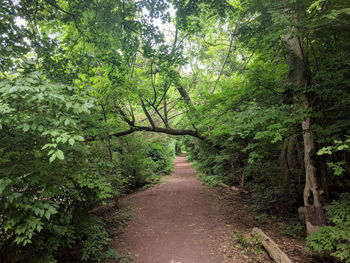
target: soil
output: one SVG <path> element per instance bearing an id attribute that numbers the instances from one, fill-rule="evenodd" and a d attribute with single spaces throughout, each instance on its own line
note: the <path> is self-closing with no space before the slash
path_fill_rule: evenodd
<path id="1" fill-rule="evenodd" d="M 146 190 L 134 193 L 121 200 L 123 204 L 131 207 L 133 216 L 125 230 L 111 241 L 111 247 L 119 254 L 130 255 L 133 263 L 217 263 L 232 262 L 236 263 L 255 262 L 272 262 L 266 253 L 258 253 L 259 249 L 255 248 L 250 239 L 250 232 L 254 226 L 258 226 L 276 241 L 280 246 L 294 262 L 312 262 L 310 257 L 305 253 L 303 248 L 304 244 L 300 241 L 283 236 L 283 224 L 268 225 L 263 227 L 255 222 L 249 211 L 249 196 L 235 193 L 228 190 L 212 188 L 204 185 L 196 179 L 196 173 L 182 154 L 175 161 L 175 167 L 172 176 L 166 181 Z"/>

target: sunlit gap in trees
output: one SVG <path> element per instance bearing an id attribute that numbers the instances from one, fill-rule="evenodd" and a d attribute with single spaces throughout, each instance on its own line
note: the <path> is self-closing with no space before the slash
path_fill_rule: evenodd
<path id="1" fill-rule="evenodd" d="M 176 7 L 169 3 L 169 7 L 167 11 L 170 15 L 170 22 L 165 21 L 158 17 L 159 18 L 151 18 L 150 22 L 156 27 L 164 34 L 164 38 L 165 42 L 169 45 L 172 45 L 176 36 L 176 28 L 175 23 L 176 11 Z M 190 62 L 189 64 L 184 65 L 181 70 L 186 74 L 190 75 L 191 74 L 193 70 Z M 146 8 L 142 8 L 142 17 L 145 18 L 149 18 L 150 12 Z M 187 50 L 191 50 L 192 48 L 191 43 L 185 43 L 184 45 L 184 49 Z M 199 65 L 200 68 L 205 68 L 205 66 L 203 65 Z M 201 64 L 198 61 L 197 64 Z"/>
<path id="2" fill-rule="evenodd" d="M 169 5 L 167 12 L 169 12 L 170 16 L 170 23 L 161 19 L 161 18 L 151 18 L 150 20 L 154 26 L 159 28 L 159 29 L 164 35 L 165 39 L 168 44 L 171 44 L 175 36 L 176 28 L 173 23 L 175 16 L 176 11 L 172 5 Z M 146 8 L 142 8 L 142 17 L 146 19 L 146 18 L 150 18 L 150 12 Z"/>

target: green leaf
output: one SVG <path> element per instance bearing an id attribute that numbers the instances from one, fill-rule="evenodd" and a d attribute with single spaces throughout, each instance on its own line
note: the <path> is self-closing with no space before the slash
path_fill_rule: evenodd
<path id="1" fill-rule="evenodd" d="M 6 187 L 11 181 L 8 179 L 0 179 L 0 194 L 3 192 Z"/>
<path id="2" fill-rule="evenodd" d="M 76 141 L 72 138 L 69 139 L 69 144 L 73 146 L 75 142 Z"/>
<path id="3" fill-rule="evenodd" d="M 40 233 L 43 228 L 41 225 L 37 225 L 36 228 L 39 233 Z"/>
<path id="4" fill-rule="evenodd" d="M 336 150 L 341 151 L 345 149 L 349 149 L 349 146 L 347 145 L 341 145 L 336 148 L 338 149 Z"/>
<path id="5" fill-rule="evenodd" d="M 76 141 L 84 141 L 84 138 L 82 136 L 76 135 L 73 137 Z"/>
<path id="6" fill-rule="evenodd" d="M 49 221 L 51 215 L 49 211 L 46 211 L 44 215 Z"/>
<path id="7" fill-rule="evenodd" d="M 46 144 L 40 149 L 44 150 L 48 148 L 48 146 L 49 148 L 51 144 Z"/>
<path id="8" fill-rule="evenodd" d="M 24 123 L 23 126 L 23 131 L 26 132 L 30 129 L 30 125 L 28 123 Z"/>
<path id="9" fill-rule="evenodd" d="M 69 137 L 68 135 L 63 135 L 62 138 L 61 142 L 64 143 L 66 143 Z"/>
<path id="10" fill-rule="evenodd" d="M 64 160 L 64 154 L 61 150 L 57 150 L 55 154 L 56 154 L 57 158 L 61 160 Z"/>
<path id="11" fill-rule="evenodd" d="M 50 157 L 49 162 L 52 163 L 56 158 L 56 153 L 55 153 Z"/>

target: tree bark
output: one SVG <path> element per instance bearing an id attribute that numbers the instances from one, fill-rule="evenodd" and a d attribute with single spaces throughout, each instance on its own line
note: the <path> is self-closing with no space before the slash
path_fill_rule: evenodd
<path id="1" fill-rule="evenodd" d="M 304 203 L 306 211 L 305 216 L 307 235 L 308 235 L 317 230 L 326 223 L 326 214 L 324 208 L 328 204 L 327 193 L 327 187 L 324 173 L 320 173 L 320 169 L 317 169 L 317 163 L 315 159 L 316 148 L 313 136 L 311 132 L 311 117 L 307 117 L 302 121 L 302 125 L 304 148 L 304 160 L 306 181 L 304 191 Z M 309 68 L 307 60 L 304 54 L 304 50 L 302 45 L 302 41 L 299 37 L 295 36 L 292 37 L 290 33 L 284 36 L 284 42 L 288 52 L 288 61 L 289 71 L 285 82 L 292 85 L 301 87 L 309 85 L 311 81 Z M 304 93 L 299 96 L 299 102 L 304 109 L 306 110 L 310 108 L 308 95 Z M 294 33 L 297 33 L 297 29 L 293 28 Z"/>

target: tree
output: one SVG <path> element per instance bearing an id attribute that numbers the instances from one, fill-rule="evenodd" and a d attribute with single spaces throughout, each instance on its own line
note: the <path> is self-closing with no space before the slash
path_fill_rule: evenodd
<path id="1" fill-rule="evenodd" d="M 347 44 L 342 40 L 348 38 L 344 34 L 348 17 L 344 3 L 323 1 L 272 1 L 268 2 L 254 1 L 243 1 L 239 3 L 229 3 L 235 8 L 223 13 L 225 18 L 238 24 L 237 39 L 240 43 L 235 42 L 235 49 L 242 43 L 246 49 L 251 49 L 255 57 L 259 56 L 264 59 L 263 63 L 275 63 L 275 72 L 284 73 L 283 65 L 288 65 L 288 71 L 283 77 L 285 83 L 274 89 L 275 94 L 279 92 L 281 96 L 274 102 L 273 107 L 281 103 L 288 104 L 294 104 L 294 109 L 286 107 L 287 115 L 294 110 L 294 128 L 299 119 L 302 124 L 302 129 L 298 128 L 298 133 L 303 135 L 305 176 L 304 203 L 307 209 L 306 217 L 307 229 L 308 234 L 318 229 L 326 223 L 325 207 L 328 203 L 327 174 L 325 160 L 316 155 L 319 146 L 332 137 L 343 138 L 348 131 L 348 123 L 342 115 L 341 105 L 348 104 L 344 101 L 338 104 L 331 96 L 337 92 L 329 90 L 330 86 L 341 88 L 337 96 L 349 98 L 348 88 L 341 84 L 330 83 L 325 76 L 337 75 L 337 79 L 346 82 L 347 77 L 338 75 L 344 69 L 348 67 L 348 63 L 344 61 L 339 62 L 339 68 L 329 58 L 340 55 L 333 53 L 329 57 L 320 54 L 324 48 L 335 51 L 333 47 L 338 46 L 338 51 L 347 49 Z M 254 135 L 251 139 L 247 135 L 241 136 L 250 142 L 257 138 L 267 139 L 266 135 L 270 134 L 268 125 L 262 128 L 267 130 L 262 133 L 258 131 L 259 127 L 250 119 L 249 127 Z M 248 147 L 244 148 L 252 156 L 259 156 L 264 149 L 263 145 L 248 143 Z M 214 136 L 222 139 L 220 135 L 233 133 L 221 128 L 215 128 L 211 125 L 210 133 Z M 328 119 L 336 112 L 343 121 L 342 129 L 338 126 L 337 121 Z M 242 74 L 244 79 L 249 73 L 249 67 L 253 68 L 258 60 L 253 58 L 248 66 L 248 70 Z M 274 123 L 275 127 L 287 128 L 291 133 L 291 128 L 285 125 L 289 122 L 280 120 L 280 124 Z M 332 107 L 333 113 L 328 112 L 322 105 L 331 105 L 332 101 L 338 106 Z M 274 130 L 275 136 L 280 139 L 287 135 Z M 256 101 L 253 95 L 251 104 L 246 108 L 251 110 Z M 335 32 L 334 41 L 330 41 L 325 38 Z M 223 19 L 233 32 L 235 27 Z M 238 125 L 226 121 L 225 124 L 231 127 Z M 330 121 L 325 122 L 321 121 L 320 115 Z M 189 4 L 186 10 L 191 13 L 192 8 Z M 208 16 L 205 10 L 202 14 L 206 20 Z M 327 100 L 321 94 L 330 94 Z M 322 129 L 327 130 L 329 135 L 322 133 Z M 256 87 L 267 84 L 255 83 Z M 244 130 L 248 127 L 239 126 Z M 254 76 L 259 80 L 261 76 Z M 241 100 L 240 107 L 244 105 Z M 218 8 L 217 13 L 222 9 Z M 265 56 L 260 55 L 265 52 Z M 328 72 L 323 70 L 327 68 Z M 243 85 L 247 85 L 246 81 Z"/>
<path id="2" fill-rule="evenodd" d="M 329 158 L 316 155 L 318 149 L 332 145 L 334 141 L 345 141 L 350 125 L 346 110 L 349 104 L 349 53 L 348 6 L 342 1 L 267 1 L 253 0 L 231 1 L 110 1 L 21 0 L 16 2 L 5 1 L 0 14 L 7 19 L 1 21 L 1 49 L 3 100 L 2 131 L 7 138 L 18 137 L 25 141 L 34 136 L 33 144 L 45 148 L 53 166 L 60 160 L 59 170 L 63 171 L 75 161 L 79 163 L 76 173 L 69 180 L 78 181 L 78 193 L 86 186 L 92 203 L 109 195 L 111 184 L 122 189 L 126 184 L 141 186 L 147 175 L 140 170 L 148 166 L 153 167 L 149 172 L 158 173 L 158 161 L 167 163 L 158 146 L 167 147 L 160 139 L 153 148 L 139 131 L 181 136 L 189 135 L 196 140 L 186 139 L 192 157 L 202 161 L 202 168 L 207 175 L 220 174 L 218 181 L 252 187 L 258 197 L 256 206 L 266 205 L 265 212 L 283 201 L 294 206 L 299 205 L 299 186 L 305 182 L 304 201 L 307 211 L 306 221 L 309 234 L 326 223 L 324 210 L 328 202 L 327 181 L 333 181 L 325 163 L 334 157 L 344 169 L 349 166 L 349 156 L 336 153 Z M 81 173 L 91 164 L 95 172 L 86 180 L 79 181 Z M 137 163 L 140 169 L 133 169 L 134 177 L 129 181 L 125 175 L 132 161 Z M 31 156 L 41 155 L 32 144 L 26 151 Z M 2 180 L 3 192 L 10 196 L 11 185 Z M 90 182 L 97 174 L 103 178 L 95 184 Z M 20 156 L 20 148 L 15 148 L 10 155 Z M 161 30 L 156 20 L 168 27 L 168 31 Z M 26 20 L 25 25 L 19 26 L 18 17 Z M 18 117 L 18 128 L 14 127 L 12 121 Z M 10 145 L 4 145 L 3 150 L 6 154 Z M 102 154 L 100 159 L 93 149 Z M 39 107 L 32 106 L 36 99 Z M 24 82 L 22 89 L 17 84 Z M 19 157 L 14 164 L 18 165 Z"/>

